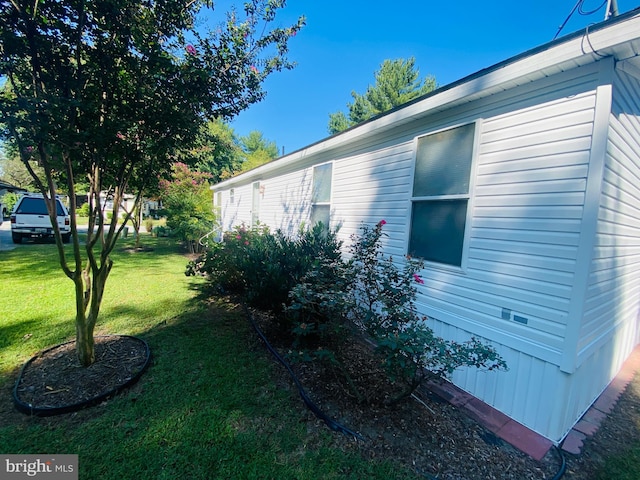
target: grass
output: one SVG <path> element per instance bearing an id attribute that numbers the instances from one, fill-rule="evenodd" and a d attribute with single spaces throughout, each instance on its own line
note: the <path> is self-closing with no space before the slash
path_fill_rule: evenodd
<path id="1" fill-rule="evenodd" d="M 640 441 L 636 441 L 628 450 L 619 453 L 606 459 L 603 469 L 598 474 L 597 479 L 604 480 L 610 479 L 623 480 L 637 480 L 640 475 Z"/>
<path id="2" fill-rule="evenodd" d="M 395 463 L 366 460 L 352 450 L 336 447 L 335 434 L 319 425 L 291 390 L 276 388 L 274 372 L 277 367 L 254 338 L 238 306 L 220 299 L 205 303 L 199 296 L 201 280 L 184 276 L 186 259 L 168 239 L 143 236 L 143 245 L 154 247 L 152 252 L 127 253 L 123 248 L 114 252 L 114 267 L 108 282 L 97 333 L 133 334 L 145 339 L 152 349 L 153 363 L 137 385 L 102 405 L 78 413 L 48 418 L 31 418 L 10 410 L 8 397 L 19 367 L 39 350 L 73 338 L 74 303 L 72 285 L 59 268 L 53 244 L 28 244 L 14 250 L 0 252 L 0 293 L 2 308 L 0 316 L 0 383 L 2 395 L 0 413 L 10 420 L 0 425 L 0 453 L 79 453 L 79 478 L 198 479 L 226 478 L 241 479 L 267 478 L 280 479 L 362 479 L 415 478 L 411 472 Z M 132 238 L 121 240 L 125 246 L 134 243 Z"/>

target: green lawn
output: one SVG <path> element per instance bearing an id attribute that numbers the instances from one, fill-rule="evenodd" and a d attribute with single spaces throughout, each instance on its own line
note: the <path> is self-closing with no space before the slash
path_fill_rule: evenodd
<path id="1" fill-rule="evenodd" d="M 411 472 L 395 464 L 366 461 L 354 453 L 337 448 L 328 429 L 308 428 L 317 423 L 292 391 L 277 389 L 273 377 L 276 366 L 252 334 L 238 306 L 217 299 L 207 306 L 199 296 L 201 280 L 183 275 L 187 260 L 168 239 L 143 236 L 143 244 L 155 248 L 152 252 L 130 253 L 118 248 L 113 256 L 115 263 L 108 283 L 97 334 L 116 333 L 138 335 L 150 344 L 154 361 L 137 385 L 102 405 L 78 413 L 48 418 L 31 418 L 11 410 L 8 398 L 19 367 L 39 350 L 73 338 L 74 304 L 72 282 L 61 273 L 53 244 L 28 244 L 12 251 L 0 251 L 0 390 L 2 394 L 0 413 L 6 421 L 0 424 L 0 453 L 79 453 L 80 479 L 250 479 L 415 478 Z M 121 240 L 123 246 L 134 240 Z"/>

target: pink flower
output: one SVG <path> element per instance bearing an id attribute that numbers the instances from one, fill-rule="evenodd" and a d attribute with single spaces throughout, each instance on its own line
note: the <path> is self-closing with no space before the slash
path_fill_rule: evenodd
<path id="1" fill-rule="evenodd" d="M 380 226 L 380 227 L 385 225 L 388 223 L 383 219 L 378 222 L 378 226 Z"/>
<path id="2" fill-rule="evenodd" d="M 245 241 L 244 243 L 245 245 L 249 245 L 249 241 Z"/>
<path id="3" fill-rule="evenodd" d="M 188 54 L 192 55 L 196 55 L 197 53 L 197 52 L 194 46 L 190 44 L 186 46 L 186 50 Z"/>
<path id="4" fill-rule="evenodd" d="M 424 280 L 417 274 L 413 274 L 414 279 L 417 283 L 422 284 L 424 284 Z"/>
<path id="5" fill-rule="evenodd" d="M 251 72 L 258 75 L 259 71 L 253 64 L 250 68 Z"/>
<path id="6" fill-rule="evenodd" d="M 124 141 L 125 137 L 122 133 L 118 132 L 116 135 L 117 138 Z"/>
<path id="7" fill-rule="evenodd" d="M 237 235 L 236 238 L 237 240 L 241 240 L 242 239 L 241 235 Z"/>
<path id="8" fill-rule="evenodd" d="M 34 150 L 35 149 L 31 146 L 27 146 L 25 150 L 26 150 L 26 153 L 31 154 Z"/>

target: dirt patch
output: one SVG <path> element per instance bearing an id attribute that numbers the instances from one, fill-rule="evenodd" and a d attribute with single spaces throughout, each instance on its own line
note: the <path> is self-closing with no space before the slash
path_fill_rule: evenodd
<path id="1" fill-rule="evenodd" d="M 123 336 L 95 337 L 95 352 L 96 362 L 88 368 L 81 367 L 76 356 L 75 342 L 66 343 L 43 351 L 28 362 L 24 367 L 15 391 L 15 397 L 23 408 L 46 415 L 102 398 L 116 392 L 129 383 L 141 373 L 148 361 L 148 350 L 145 343 L 133 337 Z"/>

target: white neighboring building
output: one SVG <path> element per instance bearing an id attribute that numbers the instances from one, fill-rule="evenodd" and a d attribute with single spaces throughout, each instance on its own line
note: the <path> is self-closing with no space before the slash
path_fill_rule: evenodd
<path id="1" fill-rule="evenodd" d="M 474 335 L 492 343 L 510 366 L 509 372 L 456 371 L 452 380 L 458 386 L 554 442 L 560 442 L 583 413 L 604 390 L 640 339 L 640 12 L 635 10 L 495 65 L 351 129 L 213 186 L 215 206 L 220 209 L 222 229 L 259 222 L 294 234 L 301 224 L 322 220 L 341 226 L 340 234 L 347 244 L 362 222 L 373 224 L 385 218 L 385 253 L 401 256 L 408 253 L 428 259 L 419 291 L 419 308 L 437 334 L 449 339 L 465 340 Z"/>

